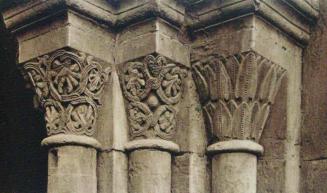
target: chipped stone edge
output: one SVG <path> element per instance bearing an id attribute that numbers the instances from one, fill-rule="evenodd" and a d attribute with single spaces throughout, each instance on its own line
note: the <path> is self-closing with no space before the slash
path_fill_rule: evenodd
<path id="1" fill-rule="evenodd" d="M 172 153 L 176 153 L 180 152 L 180 146 L 175 143 L 170 141 L 158 139 L 143 139 L 139 140 L 136 140 L 128 142 L 125 146 L 125 150 L 129 152 L 140 149 L 154 149 L 171 152 Z"/>
<path id="2" fill-rule="evenodd" d="M 214 144 L 208 146 L 207 149 L 208 154 L 228 153 L 239 152 L 250 153 L 259 156 L 263 154 L 264 150 L 263 146 L 255 142 L 248 140 L 231 140 L 227 141 L 224 141 L 218 142 Z"/>
<path id="3" fill-rule="evenodd" d="M 57 134 L 59 135 L 55 135 L 45 138 L 46 139 L 42 140 L 41 145 L 49 147 L 54 146 L 72 145 L 81 146 L 92 147 L 96 149 L 100 149 L 101 148 L 101 144 L 95 139 L 90 137 L 85 136 L 81 136 L 69 134 Z"/>

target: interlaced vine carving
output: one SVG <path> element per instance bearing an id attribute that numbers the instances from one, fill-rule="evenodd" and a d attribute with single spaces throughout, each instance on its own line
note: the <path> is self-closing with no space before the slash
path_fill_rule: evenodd
<path id="1" fill-rule="evenodd" d="M 35 90 L 37 99 L 41 107 L 45 112 L 45 116 L 47 132 L 49 136 L 61 133 L 66 133 L 91 136 L 95 133 L 95 124 L 97 117 L 97 110 L 100 104 L 100 95 L 108 78 L 110 68 L 104 69 L 92 56 L 79 52 L 63 50 L 59 50 L 49 55 L 45 55 L 23 65 L 24 72 L 28 77 Z"/>
<path id="2" fill-rule="evenodd" d="M 192 67 L 194 72 L 194 77 L 197 87 L 202 105 L 207 128 L 213 137 L 219 140 L 238 139 L 246 139 L 259 141 L 267 119 L 269 115 L 271 106 L 274 102 L 275 97 L 278 91 L 286 71 L 281 67 L 251 51 L 244 53 L 228 57 L 227 58 L 216 55 L 193 63 Z"/>
<path id="3" fill-rule="evenodd" d="M 168 63 L 166 59 L 162 56 L 157 56 L 149 55 L 145 57 L 143 62 L 127 62 L 123 68 L 122 78 L 121 79 L 124 95 L 128 102 L 128 117 L 130 125 L 130 135 L 132 138 L 141 137 L 157 137 L 165 139 L 170 139 L 174 136 L 176 123 L 176 110 L 174 106 L 180 101 L 183 88 L 182 81 L 187 75 L 187 70 L 180 67 L 173 63 Z"/>

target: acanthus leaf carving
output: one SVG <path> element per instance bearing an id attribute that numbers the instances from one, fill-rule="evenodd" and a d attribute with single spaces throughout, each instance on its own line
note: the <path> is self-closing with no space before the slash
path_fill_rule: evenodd
<path id="1" fill-rule="evenodd" d="M 173 63 L 169 63 L 165 57 L 161 56 L 147 55 L 143 61 L 128 62 L 123 67 L 121 79 L 124 95 L 128 104 L 127 110 L 130 127 L 130 134 L 131 138 L 135 138 L 139 137 L 148 138 L 158 137 L 164 139 L 171 139 L 174 135 L 176 127 L 176 112 L 175 105 L 178 104 L 181 98 L 183 90 L 183 80 L 187 75 L 187 70 Z"/>
<path id="2" fill-rule="evenodd" d="M 29 79 L 35 90 L 40 105 L 45 112 L 45 116 L 47 132 L 49 136 L 61 133 L 67 133 L 71 134 L 92 136 L 95 132 L 95 125 L 97 117 L 97 108 L 101 105 L 99 99 L 104 86 L 108 79 L 110 71 L 110 67 L 103 69 L 101 65 L 93 57 L 81 52 L 63 50 L 59 50 L 50 54 L 42 56 L 25 64 L 23 72 L 28 75 Z"/>
<path id="3" fill-rule="evenodd" d="M 204 112 L 204 116 L 208 130 L 213 137 L 219 140 L 240 139 L 246 139 L 259 141 L 264 127 L 270 112 L 270 108 L 274 101 L 286 71 L 281 67 L 264 58 L 252 51 L 232 56 L 224 57 L 218 55 L 214 55 L 199 61 L 194 62 L 192 66 L 193 70 L 193 76 L 195 80 Z"/>

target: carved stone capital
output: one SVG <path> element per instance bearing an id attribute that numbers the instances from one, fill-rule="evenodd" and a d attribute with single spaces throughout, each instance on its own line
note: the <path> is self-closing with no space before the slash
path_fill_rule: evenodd
<path id="1" fill-rule="evenodd" d="M 164 57 L 160 55 L 156 56 L 152 55 L 148 55 L 144 59 L 129 62 L 123 65 L 121 72 L 121 82 L 125 99 L 127 103 L 127 110 L 130 127 L 130 136 L 132 139 L 137 138 L 153 138 L 172 139 L 176 131 L 176 119 L 177 105 L 181 99 L 183 91 L 183 80 L 187 75 L 187 71 L 184 67 L 169 61 Z"/>
<path id="2" fill-rule="evenodd" d="M 227 57 L 223 57 L 218 55 L 212 56 L 196 62 L 192 65 L 195 79 L 203 110 L 207 128 L 213 140 L 223 141 L 235 139 L 244 140 L 250 140 L 259 141 L 271 108 L 284 76 L 286 72 L 283 68 L 252 51 L 243 53 Z"/>
<path id="3" fill-rule="evenodd" d="M 91 56 L 85 53 L 69 50 L 59 50 L 40 57 L 23 64 L 23 72 L 31 83 L 36 93 L 36 99 L 40 107 L 44 111 L 47 131 L 48 136 L 59 134 L 71 134 L 78 135 L 93 136 L 96 131 L 95 124 L 96 124 L 98 108 L 101 105 L 100 98 L 105 83 L 108 79 L 110 68 L 103 69 L 101 62 L 95 59 Z"/>

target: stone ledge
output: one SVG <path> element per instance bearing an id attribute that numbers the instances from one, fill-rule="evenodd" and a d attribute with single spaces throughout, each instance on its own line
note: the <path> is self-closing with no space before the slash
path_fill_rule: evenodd
<path id="1" fill-rule="evenodd" d="M 180 150 L 179 146 L 175 143 L 170 141 L 158 139 L 142 139 L 140 140 L 136 140 L 129 142 L 125 145 L 125 150 L 128 151 L 133 151 L 139 149 L 154 149 L 166 151 L 174 153 L 178 153 Z"/>
<path id="2" fill-rule="evenodd" d="M 263 151 L 263 147 L 259 144 L 255 142 L 248 140 L 231 140 L 229 141 L 222 141 L 208 146 L 207 150 L 209 154 L 228 153 L 238 152 L 242 152 L 249 153 L 257 155 L 262 155 L 264 150 Z"/>
<path id="3" fill-rule="evenodd" d="M 42 146 L 59 146 L 70 145 L 83 146 L 92 147 L 98 149 L 102 148 L 101 147 L 101 145 L 96 139 L 89 137 L 85 136 L 81 136 L 69 134 L 57 134 L 59 135 L 54 135 L 46 138 L 41 142 Z"/>
<path id="4" fill-rule="evenodd" d="M 158 16 L 178 26 L 183 25 L 184 17 L 184 12 L 176 9 L 168 5 L 168 2 L 153 3 L 149 0 L 144 3 L 141 3 L 133 5 L 126 10 L 117 9 L 113 4 L 100 2 L 101 1 L 77 0 L 72 0 L 68 1 L 62 0 L 51 0 L 45 1 L 37 0 L 33 1 L 29 0 L 19 5 L 3 7 L 0 11 L 2 12 L 6 26 L 10 30 L 14 31 L 34 23 L 48 18 L 59 12 L 67 12 L 67 10 L 72 10 L 97 22 L 103 24 L 113 27 L 121 27 L 147 19 L 150 17 L 156 17 Z"/>
<path id="5" fill-rule="evenodd" d="M 265 19 L 301 43 L 305 44 L 309 41 L 310 35 L 310 25 L 315 22 L 318 16 L 318 10 L 314 9 L 311 5 L 306 2 L 293 0 L 285 2 L 286 0 L 273 1 L 261 0 L 251 1 L 253 0 L 231 0 L 218 3 L 214 1 L 205 1 L 190 8 L 189 15 L 186 19 L 188 25 L 194 32 L 205 30 L 211 27 L 216 26 L 229 21 L 250 15 L 256 15 Z"/>
<path id="6" fill-rule="evenodd" d="M 171 0 L 154 2 L 148 0 L 137 2 L 120 1 L 118 6 L 98 0 L 93 1 L 85 0 L 72 0 L 68 1 L 62 0 L 50 0 L 46 1 L 36 0 L 7 8 L 2 11 L 7 28 L 13 31 L 50 17 L 54 17 L 55 13 L 72 10 L 97 22 L 112 27 L 122 27 L 153 17 L 159 17 L 179 27 L 186 26 L 195 31 L 250 14 L 255 14 L 263 17 L 297 40 L 303 43 L 307 43 L 309 39 L 310 24 L 316 21 L 319 14 L 317 9 L 306 1 L 300 0 L 281 0 L 277 1 L 257 0 L 242 0 L 216 1 L 201 1 L 187 0 L 176 2 Z"/>

